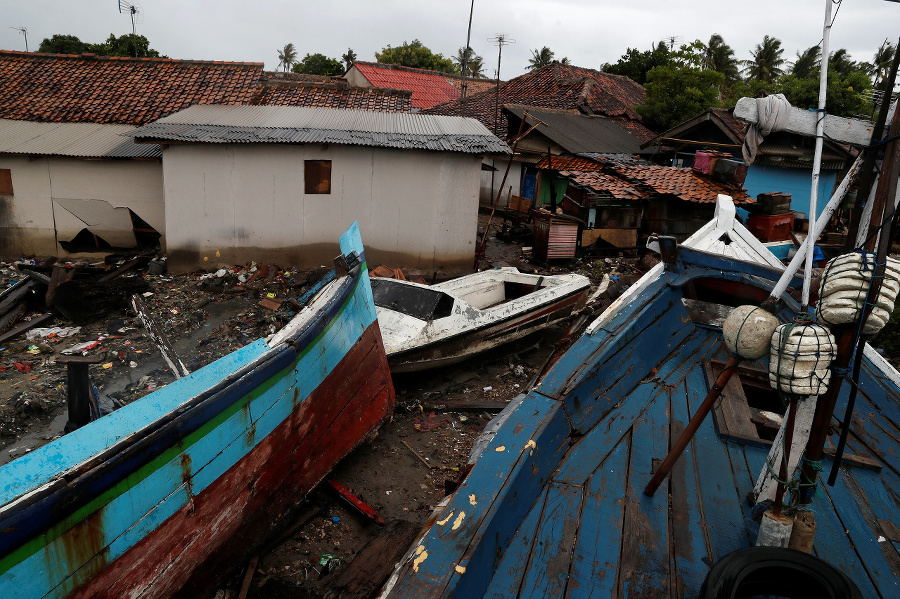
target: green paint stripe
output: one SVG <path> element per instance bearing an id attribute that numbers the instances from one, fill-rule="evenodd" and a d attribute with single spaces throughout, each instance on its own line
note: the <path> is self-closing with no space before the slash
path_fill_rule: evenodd
<path id="1" fill-rule="evenodd" d="M 181 443 L 175 445 L 159 455 L 154 459 L 126 477 L 62 520 L 36 536 L 30 539 L 8 554 L 0 559 L 0 575 L 5 574 L 10 569 L 36 553 L 88 517 L 134 487 L 169 462 L 176 456 L 184 452 L 248 404 L 262 395 L 293 370 L 304 357 L 315 348 L 354 300 L 366 265 L 365 261 L 361 266 L 361 273 L 349 297 L 335 316 L 313 341 L 309 343 L 293 362 L 237 401 L 192 433 L 186 436 Z"/>

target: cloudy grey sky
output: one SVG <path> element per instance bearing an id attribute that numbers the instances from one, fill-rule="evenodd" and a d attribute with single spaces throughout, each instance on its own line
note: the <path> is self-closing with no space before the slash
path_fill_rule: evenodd
<path id="1" fill-rule="evenodd" d="M 487 39 L 502 32 L 517 42 L 503 49 L 502 78 L 507 79 L 524 73 L 532 49 L 546 46 L 580 66 L 598 68 L 605 62 L 615 62 L 629 46 L 647 50 L 658 40 L 675 36 L 677 44 L 721 34 L 740 59 L 750 58 L 749 52 L 766 34 L 782 39 L 786 60 L 820 41 L 825 9 L 825 0 L 726 0 L 687 3 L 658 0 L 475 0 L 471 46 L 485 58 L 487 75 L 496 69 L 497 50 Z M 300 0 L 220 0 L 216 2 L 189 0 L 132 0 L 143 10 L 136 31 L 148 37 L 152 47 L 171 58 L 263 62 L 270 71 L 278 66 L 277 50 L 292 41 L 300 54 L 320 52 L 335 58 L 353 47 L 360 60 L 374 60 L 374 52 L 418 38 L 434 51 L 449 56 L 465 44 L 470 0 L 368 0 L 331 0 L 315 2 Z M 118 0 L 0 0 L 0 49 L 25 50 L 24 37 L 12 27 L 26 26 L 30 50 L 36 50 L 42 39 L 57 33 L 72 34 L 87 42 L 99 42 L 112 33 L 118 35 L 132 31 L 129 16 L 118 12 Z M 900 35 L 900 3 L 881 0 L 842 0 L 832 31 L 832 49 L 845 47 L 855 60 L 869 60 L 886 37 L 895 43 Z"/>

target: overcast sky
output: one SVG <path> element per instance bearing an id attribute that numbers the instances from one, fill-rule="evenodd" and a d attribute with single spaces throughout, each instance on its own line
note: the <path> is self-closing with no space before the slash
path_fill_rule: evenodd
<path id="1" fill-rule="evenodd" d="M 471 46 L 485 58 L 485 73 L 492 76 L 497 64 L 497 49 L 487 39 L 501 32 L 517 42 L 503 48 L 501 75 L 505 80 L 525 72 L 532 49 L 549 46 L 557 58 L 568 57 L 574 65 L 599 69 L 604 62 L 615 62 L 631 46 L 644 51 L 663 38 L 676 37 L 675 45 L 720 34 L 740 59 L 750 58 L 750 51 L 767 34 L 782 40 L 785 60 L 794 60 L 796 53 L 820 42 L 825 11 L 825 0 L 771 0 L 677 3 L 660 0 L 475 0 Z M 277 50 L 292 41 L 300 57 L 317 51 L 337 59 L 350 47 L 360 59 L 374 61 L 374 52 L 418 38 L 434 51 L 451 57 L 465 42 L 470 0 L 331 0 L 314 2 L 299 0 L 220 0 L 216 2 L 191 0 L 134 0 L 140 11 L 136 32 L 148 37 L 152 47 L 170 58 L 262 62 L 269 71 L 278 67 Z M 118 0 L 0 0 L 0 49 L 25 50 L 25 39 L 14 27 L 26 26 L 29 48 L 35 52 L 42 39 L 57 33 L 74 35 L 87 42 L 101 42 L 111 33 L 118 35 L 131 32 L 130 16 L 118 13 Z M 831 48 L 846 48 L 855 61 L 869 61 L 885 38 L 895 43 L 900 35 L 900 3 L 882 0 L 843 0 L 832 28 Z"/>

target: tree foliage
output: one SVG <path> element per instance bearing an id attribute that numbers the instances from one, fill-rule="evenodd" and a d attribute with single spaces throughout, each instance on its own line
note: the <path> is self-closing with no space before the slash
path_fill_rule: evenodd
<path id="1" fill-rule="evenodd" d="M 456 65 L 459 74 L 474 78 L 484 78 L 483 65 L 483 58 L 475 53 L 471 47 L 464 48 L 460 47 L 456 56 L 452 59 Z"/>
<path id="2" fill-rule="evenodd" d="M 782 56 L 784 51 L 781 45 L 781 40 L 765 35 L 762 43 L 756 45 L 755 49 L 751 51 L 752 60 L 743 60 L 744 70 L 748 78 L 770 83 L 783 73 L 782 66 L 786 63 Z"/>
<path id="3" fill-rule="evenodd" d="M 548 65 L 554 60 L 555 54 L 549 47 L 545 46 L 540 49 L 536 49 L 532 50 L 532 58 L 529 59 L 529 65 L 526 70 L 534 70 Z M 558 61 L 562 64 L 569 64 L 569 59 L 566 56 Z"/>
<path id="4" fill-rule="evenodd" d="M 671 63 L 666 65 L 654 67 L 647 74 L 647 81 L 644 86 L 645 92 L 645 102 L 638 110 L 649 127 L 666 130 L 703 112 L 709 107 L 721 106 L 718 96 L 718 87 L 725 81 L 725 76 L 718 71 L 706 70 L 691 66 L 681 66 Z"/>
<path id="5" fill-rule="evenodd" d="M 357 54 L 351 49 L 353 48 L 348 48 L 347 52 L 340 57 L 343 62 L 345 67 L 345 72 L 349 70 L 357 59 Z"/>
<path id="6" fill-rule="evenodd" d="M 646 82 L 648 72 L 655 67 L 667 65 L 670 61 L 670 51 L 663 42 L 659 42 L 655 47 L 650 50 L 642 52 L 635 48 L 628 48 L 625 54 L 614 64 L 603 64 L 602 70 L 609 73 L 625 76 L 642 85 Z"/>
<path id="7" fill-rule="evenodd" d="M 345 70 L 341 62 L 335 59 L 326 56 L 320 53 L 311 54 L 307 53 L 302 61 L 295 63 L 291 70 L 295 73 L 300 73 L 316 75 L 335 76 L 339 76 L 344 74 Z"/>
<path id="8" fill-rule="evenodd" d="M 142 35 L 123 34 L 117 37 L 112 33 L 105 41 L 97 44 L 82 42 L 77 36 L 56 34 L 49 38 L 44 38 L 37 52 L 64 54 L 75 54 L 92 53 L 103 56 L 160 57 L 159 52 L 151 48 L 148 39 Z"/>
<path id="9" fill-rule="evenodd" d="M 738 61 L 733 50 L 729 45 L 725 43 L 721 35 L 717 34 L 713 34 L 707 44 L 703 45 L 703 68 L 705 69 L 719 72 L 723 74 L 726 85 L 732 85 L 740 80 L 739 67 Z"/>
<path id="10" fill-rule="evenodd" d="M 59 34 L 55 34 L 50 38 L 44 38 L 39 47 L 38 52 L 43 53 L 66 54 L 79 54 L 91 52 L 92 44 L 82 42 L 78 37 L 71 35 Z"/>
<path id="11" fill-rule="evenodd" d="M 403 45 L 395 48 L 389 45 L 383 48 L 381 52 L 375 52 L 376 60 L 381 63 L 398 65 L 449 73 L 456 73 L 456 67 L 450 58 L 446 58 L 441 54 L 435 54 L 418 39 L 414 39 L 411 43 L 404 41 Z"/>
<path id="12" fill-rule="evenodd" d="M 804 53 L 797 52 L 797 60 L 790 64 L 791 69 L 790 74 L 796 77 L 803 78 L 809 78 L 815 70 L 819 68 L 820 62 L 821 47 L 817 45 L 807 49 Z"/>
<path id="13" fill-rule="evenodd" d="M 297 61 L 297 52 L 293 43 L 288 43 L 280 50 L 278 52 L 279 63 L 277 68 L 281 69 L 285 72 L 289 71 Z"/>

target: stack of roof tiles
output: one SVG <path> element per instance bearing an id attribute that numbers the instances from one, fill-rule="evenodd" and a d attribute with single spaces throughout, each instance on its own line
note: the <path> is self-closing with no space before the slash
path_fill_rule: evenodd
<path id="1" fill-rule="evenodd" d="M 350 88 L 343 78 L 321 78 L 305 75 L 265 73 L 262 63 L 245 63 L 148 58 L 142 59 L 85 55 L 61 55 L 0 51 L 0 118 L 46 122 L 84 122 L 140 126 L 196 104 L 226 104 L 230 105 L 271 104 L 395 111 L 409 111 L 409 98 L 393 90 Z"/>
<path id="2" fill-rule="evenodd" d="M 471 95 L 464 101 L 458 99 L 427 109 L 425 113 L 464 116 L 470 116 L 478 119 L 499 136 L 505 137 L 507 133 L 507 121 L 497 105 L 514 104 L 568 110 L 577 109 L 587 114 L 596 114 L 608 117 L 643 141 L 651 139 L 656 135 L 641 124 L 640 117 L 634 107 L 644 102 L 644 88 L 629 78 L 580 67 L 554 62 L 548 65 L 500 84 L 499 90 L 489 90 Z"/>
<path id="3" fill-rule="evenodd" d="M 665 167 L 638 160 L 618 160 L 614 159 L 554 156 L 549 162 L 545 157 L 536 168 L 551 168 L 569 179 L 573 184 L 601 196 L 624 200 L 641 200 L 664 196 L 672 196 L 685 201 L 700 203 L 715 203 L 719 194 L 730 195 L 736 204 L 746 204 L 755 201 L 742 189 L 736 188 L 695 173 L 691 168 Z"/>

